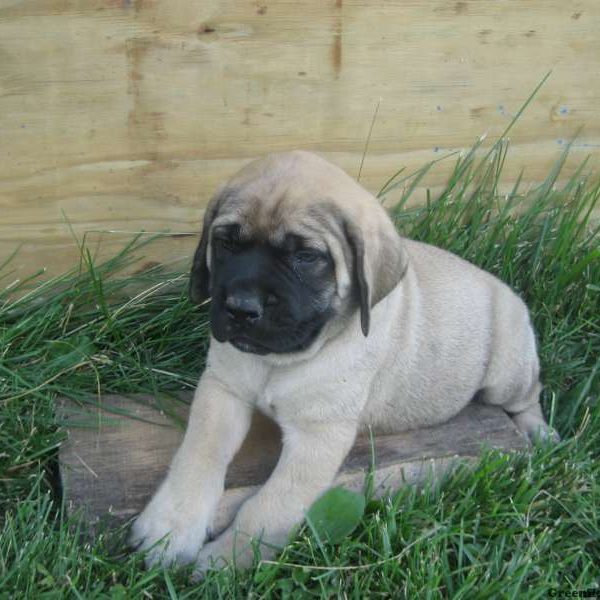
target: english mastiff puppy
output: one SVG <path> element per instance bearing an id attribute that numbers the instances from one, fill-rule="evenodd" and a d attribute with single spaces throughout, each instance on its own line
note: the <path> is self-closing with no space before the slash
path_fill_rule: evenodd
<path id="1" fill-rule="evenodd" d="M 252 540 L 261 540 L 262 557 L 273 554 L 317 497 L 331 485 L 359 430 L 370 427 L 379 432 L 395 432 L 433 425 L 450 419 L 474 399 L 503 408 L 526 436 L 556 437 L 543 418 L 539 398 L 541 388 L 535 337 L 526 305 L 503 282 L 447 251 L 400 237 L 379 201 L 336 166 L 309 152 L 296 151 L 270 155 L 243 168 L 216 194 L 207 207 L 201 239 L 194 258 L 190 284 L 191 299 L 198 303 L 210 297 L 211 339 L 206 368 L 196 389 L 185 437 L 160 488 L 133 526 L 131 542 L 146 553 L 147 564 L 195 564 L 199 576 L 219 557 L 243 567 L 252 564 Z M 275 470 L 260 490 L 243 504 L 229 528 L 211 541 L 211 522 L 224 487 L 226 469 L 245 438 L 255 409 L 277 421 L 283 433 L 283 450 Z"/>

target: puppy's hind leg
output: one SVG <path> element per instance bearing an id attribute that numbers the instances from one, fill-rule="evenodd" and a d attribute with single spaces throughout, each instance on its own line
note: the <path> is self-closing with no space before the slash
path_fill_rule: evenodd
<path id="1" fill-rule="evenodd" d="M 515 386 L 509 386 L 505 388 L 495 387 L 485 388 L 480 396 L 481 401 L 487 404 L 500 405 L 507 413 L 520 431 L 532 441 L 536 440 L 557 442 L 561 439 L 556 431 L 548 425 L 543 415 L 539 400 L 539 396 L 542 388 L 541 384 L 536 378 L 535 383 L 531 385 L 526 393 L 515 393 Z"/>
<path id="2" fill-rule="evenodd" d="M 542 440 L 559 441 L 559 436 L 547 423 L 543 416 L 540 404 L 540 394 L 542 387 L 539 376 L 540 372 L 535 336 L 526 306 L 516 296 L 512 295 L 502 298 L 495 307 L 494 312 L 496 318 L 494 322 L 490 356 L 482 387 L 481 399 L 484 403 L 502 407 L 512 419 L 518 429 L 532 441 L 538 439 Z"/>
<path id="3" fill-rule="evenodd" d="M 560 442 L 560 435 L 551 427 L 547 423 L 543 415 L 539 399 L 542 385 L 537 381 L 529 396 L 530 401 L 523 410 L 516 412 L 506 411 L 517 426 L 519 430 L 528 436 L 530 440 L 534 441 L 538 439 L 542 441 Z"/>

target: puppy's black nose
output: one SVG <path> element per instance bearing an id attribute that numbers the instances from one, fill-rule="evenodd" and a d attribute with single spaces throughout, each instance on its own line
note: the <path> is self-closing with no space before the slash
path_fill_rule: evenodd
<path id="1" fill-rule="evenodd" d="M 236 322 L 250 324 L 255 323 L 261 319 L 263 314 L 263 307 L 259 297 L 255 293 L 245 292 L 237 292 L 228 296 L 225 301 L 225 309 L 229 317 Z"/>

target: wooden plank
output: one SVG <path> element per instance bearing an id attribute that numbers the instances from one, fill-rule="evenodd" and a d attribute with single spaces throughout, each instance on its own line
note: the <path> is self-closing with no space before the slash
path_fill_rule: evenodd
<path id="1" fill-rule="evenodd" d="M 15 277 L 44 266 L 51 274 L 74 265 L 78 253 L 64 216 L 78 235 L 98 231 L 198 231 L 204 206 L 217 184 L 251 158 L 275 150 L 302 148 L 320 151 L 353 174 L 357 173 L 375 107 L 382 100 L 360 181 L 375 192 L 401 166 L 410 171 L 453 150 L 469 147 L 482 133 L 498 136 L 530 92 L 550 68 L 553 74 L 510 137 L 515 145 L 506 169 L 509 181 L 525 166 L 525 183 L 543 179 L 567 141 L 582 126 L 566 175 L 589 153 L 595 166 L 600 165 L 600 73 L 598 69 L 600 5 L 596 0 L 561 1 L 417 0 L 307 0 L 303 2 L 239 0 L 135 0 L 12 0 L 0 4 L 0 260 L 23 243 L 21 255 L 14 263 Z M 148 259 L 169 261 L 191 253 L 193 240 L 148 248 Z M 440 186 L 447 179 L 452 160 L 435 167 L 423 185 Z M 111 253 L 123 234 L 91 234 L 106 253 Z"/>
<path id="2" fill-rule="evenodd" d="M 68 439 L 61 447 L 59 457 L 64 496 L 69 511 L 84 510 L 92 531 L 99 523 L 116 524 L 134 516 L 146 503 L 164 476 L 171 459 L 181 440 L 190 397 L 185 395 L 182 402 L 163 403 L 160 411 L 154 398 L 147 396 L 130 399 L 120 396 L 105 396 L 102 402 L 103 408 L 77 406 L 66 400 L 61 403 L 61 413 L 68 431 Z M 485 446 L 507 450 L 527 448 L 527 443 L 501 408 L 472 404 L 448 423 L 434 427 L 391 435 L 374 436 L 373 440 L 365 434 L 358 437 L 335 482 L 353 489 L 361 489 L 374 452 L 376 493 L 380 494 L 408 483 L 418 483 L 431 473 L 438 475 L 447 471 L 457 458 L 470 460 L 478 456 Z M 226 490 L 217 512 L 215 531 L 220 531 L 230 522 L 237 509 L 268 477 L 277 462 L 281 447 L 279 430 L 273 422 L 257 413 L 247 439 L 228 470 L 225 486 Z"/>

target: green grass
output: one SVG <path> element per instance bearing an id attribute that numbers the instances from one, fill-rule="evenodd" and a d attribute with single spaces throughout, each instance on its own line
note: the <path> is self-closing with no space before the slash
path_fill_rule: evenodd
<path id="1" fill-rule="evenodd" d="M 387 501 L 369 500 L 364 520 L 348 539 L 333 547 L 324 548 L 305 528 L 285 550 L 278 564 L 264 564 L 244 574 L 228 570 L 210 574 L 203 583 L 189 584 L 189 571 L 144 570 L 139 556 L 127 554 L 119 542 L 122 532 L 105 531 L 93 545 L 81 538 L 81 520 L 67 517 L 56 484 L 56 454 L 64 433 L 53 411 L 58 395 L 94 402 L 100 393 L 168 392 L 193 387 L 203 367 L 208 328 L 206 310 L 192 307 L 186 297 L 186 275 L 151 270 L 133 277 L 120 277 L 119 272 L 141 256 L 150 240 L 136 239 L 111 260 L 96 265 L 83 247 L 81 263 L 71 272 L 44 283 L 35 277 L 0 294 L 0 598 L 111 598 L 264 597 L 338 596 L 352 598 L 393 597 L 420 598 L 548 597 L 549 589 L 585 589 L 600 579 L 600 371 L 600 261 L 599 236 L 590 215 L 600 195 L 600 183 L 585 176 L 584 167 L 562 187 L 557 184 L 564 157 L 541 185 L 523 193 L 518 181 L 509 195 L 500 194 L 506 145 L 498 142 L 482 157 L 479 145 L 458 160 L 444 192 L 421 208 L 406 210 L 406 201 L 429 166 L 405 179 L 398 175 L 386 184 L 385 194 L 400 194 L 402 203 L 392 214 L 401 233 L 450 249 L 504 279 L 528 301 L 538 334 L 544 381 L 543 406 L 565 440 L 556 446 L 537 446 L 531 453 L 508 456 L 489 451 L 473 469 L 460 468 L 443 482 L 402 490 Z M 12 281 L 10 260 L 0 269 L 0 285 Z"/>

